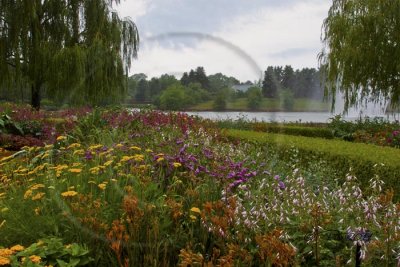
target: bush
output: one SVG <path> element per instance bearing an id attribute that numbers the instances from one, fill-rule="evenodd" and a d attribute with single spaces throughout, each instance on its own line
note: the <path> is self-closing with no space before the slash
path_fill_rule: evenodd
<path id="1" fill-rule="evenodd" d="M 399 199 L 400 185 L 397 180 L 400 176 L 400 155 L 397 149 L 385 147 L 379 147 L 366 144 L 356 143 L 350 143 L 338 140 L 327 141 L 326 139 L 284 135 L 267 133 L 260 133 L 247 131 L 233 130 L 228 130 L 226 133 L 228 137 L 236 139 L 242 139 L 252 141 L 266 146 L 275 151 L 281 160 L 290 160 L 292 147 L 298 148 L 299 154 L 299 163 L 302 165 L 310 164 L 310 158 L 318 158 L 326 160 L 327 164 L 337 171 L 336 176 L 341 177 L 345 177 L 349 171 L 357 177 L 363 188 L 367 187 L 370 179 L 378 174 L 385 182 L 386 189 L 393 188 L 397 194 L 395 199 Z"/>
<path id="2" fill-rule="evenodd" d="M 282 91 L 280 96 L 281 98 L 282 106 L 285 111 L 292 111 L 294 107 L 294 102 L 295 102 L 294 98 L 294 94 L 290 90 L 286 89 Z"/>
<path id="3" fill-rule="evenodd" d="M 251 128 L 255 131 L 259 131 L 271 133 L 278 133 L 282 134 L 299 136 L 312 137 L 316 137 L 328 139 L 332 139 L 333 138 L 333 134 L 332 133 L 329 129 L 325 128 L 317 127 L 308 127 L 292 126 L 270 125 L 269 125 L 265 123 L 254 123 Z"/>
<path id="4" fill-rule="evenodd" d="M 213 103 L 213 109 L 218 111 L 222 111 L 226 109 L 226 101 L 224 95 L 220 94 L 221 95 L 218 95 L 215 99 Z"/>
<path id="5" fill-rule="evenodd" d="M 183 108 L 185 103 L 185 94 L 184 87 L 180 85 L 174 85 L 169 87 L 161 94 L 160 99 L 160 108 L 166 110 L 179 110 Z"/>
<path id="6" fill-rule="evenodd" d="M 248 89 L 247 96 L 247 107 L 251 110 L 257 110 L 260 108 L 262 100 L 262 94 L 260 88 L 256 87 L 252 87 Z"/>

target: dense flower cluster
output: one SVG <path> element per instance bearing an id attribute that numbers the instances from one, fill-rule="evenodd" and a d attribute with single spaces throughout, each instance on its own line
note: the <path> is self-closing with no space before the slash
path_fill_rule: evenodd
<path id="1" fill-rule="evenodd" d="M 88 244 L 95 265 L 144 266 L 162 265 L 249 266 L 298 266 L 346 265 L 355 260 L 356 245 L 361 247 L 363 264 L 370 267 L 383 260 L 393 267 L 400 255 L 400 205 L 394 201 L 394 191 L 384 191 L 382 180 L 374 176 L 367 191 L 360 188 L 355 177 L 349 174 L 344 182 L 316 184 L 310 181 L 301 170 L 291 166 L 277 165 L 276 160 L 255 144 L 227 142 L 216 129 L 209 128 L 209 123 L 183 114 L 115 110 L 111 111 L 95 111 L 82 118 L 68 134 L 56 134 L 53 143 L 40 147 L 23 147 L 20 153 L 0 158 L 0 246 L 10 247 L 0 250 L 0 264 L 10 264 L 13 254 L 25 252 L 24 247 L 35 242 L 32 237 L 62 236 L 66 241 L 83 240 Z M 44 254 L 20 254 L 16 260 L 36 263 L 48 262 Z M 22 236 L 27 244 L 15 245 Z M 65 252 L 69 247 L 61 245 L 59 249 Z M 88 252 L 84 250 L 79 256 L 85 256 Z"/>

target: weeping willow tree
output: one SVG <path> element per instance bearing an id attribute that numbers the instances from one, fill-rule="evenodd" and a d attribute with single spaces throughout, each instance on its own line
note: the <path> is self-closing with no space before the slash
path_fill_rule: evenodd
<path id="1" fill-rule="evenodd" d="M 343 92 L 346 112 L 350 106 L 357 106 L 366 100 L 375 102 L 390 101 L 392 107 L 396 109 L 400 104 L 400 0 L 334 0 L 324 23 L 322 37 L 325 46 L 320 55 L 320 62 L 327 80 L 325 85 L 326 93 L 332 97 L 334 107 L 336 91 Z"/>
<path id="2" fill-rule="evenodd" d="M 43 91 L 50 98 L 59 102 L 67 101 L 74 104 L 90 104 L 94 105 L 118 101 L 126 91 L 126 75 L 131 65 L 132 60 L 137 54 L 139 40 L 138 31 L 134 23 L 127 19 L 120 19 L 117 13 L 112 9 L 114 5 L 119 4 L 120 0 L 0 0 L 0 85 L 10 90 L 16 90 L 16 84 L 24 84 L 30 88 L 31 105 L 39 110 Z"/>

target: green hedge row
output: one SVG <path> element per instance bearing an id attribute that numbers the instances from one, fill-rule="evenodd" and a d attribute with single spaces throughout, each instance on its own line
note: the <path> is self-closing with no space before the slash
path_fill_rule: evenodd
<path id="1" fill-rule="evenodd" d="M 273 133 L 277 133 L 289 135 L 301 136 L 312 137 L 316 137 L 328 139 L 333 139 L 333 134 L 331 130 L 327 128 L 315 127 L 288 126 L 261 124 L 255 123 L 252 128 L 251 130 L 263 132 Z"/>
<path id="2" fill-rule="evenodd" d="M 239 121 L 222 121 L 216 122 L 220 128 L 230 129 L 247 130 L 260 132 L 275 133 L 285 134 L 290 135 L 312 137 L 316 137 L 328 139 L 333 139 L 334 137 L 332 130 L 324 126 L 317 125 L 309 126 L 305 126 L 297 124 L 282 124 L 276 123 L 258 122 L 254 122 L 241 120 Z"/>
<path id="3" fill-rule="evenodd" d="M 396 199 L 400 200 L 400 152 L 398 149 L 359 143 L 352 143 L 339 140 L 328 140 L 320 138 L 314 138 L 267 133 L 263 133 L 251 131 L 233 130 L 226 130 L 225 133 L 228 138 L 235 139 L 239 139 L 254 142 L 267 146 L 275 151 L 280 160 L 289 160 L 291 156 L 291 152 L 294 148 L 298 148 L 300 164 L 310 164 L 313 159 L 317 158 L 325 160 L 329 166 L 335 169 L 339 178 L 344 179 L 349 170 L 355 175 L 363 188 L 367 189 L 370 179 L 377 175 L 385 182 L 385 188 L 394 188 Z"/>

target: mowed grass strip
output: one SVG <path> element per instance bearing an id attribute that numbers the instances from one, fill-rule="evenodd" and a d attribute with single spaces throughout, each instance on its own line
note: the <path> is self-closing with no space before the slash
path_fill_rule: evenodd
<path id="1" fill-rule="evenodd" d="M 386 188 L 393 188 L 397 194 L 396 198 L 399 198 L 400 192 L 400 149 L 388 147 L 384 147 L 361 143 L 355 143 L 338 140 L 329 140 L 321 138 L 315 138 L 299 136 L 294 136 L 271 133 L 266 133 L 230 129 L 225 131 L 225 135 L 230 138 L 244 140 L 266 145 L 275 150 L 281 160 L 288 160 L 290 157 L 290 150 L 294 147 L 299 150 L 300 163 L 304 164 L 308 164 L 312 159 L 319 158 L 325 159 L 327 163 L 335 169 L 342 180 L 351 168 L 353 173 L 358 179 L 363 187 L 367 187 L 370 179 L 377 175 L 386 183 Z"/>

